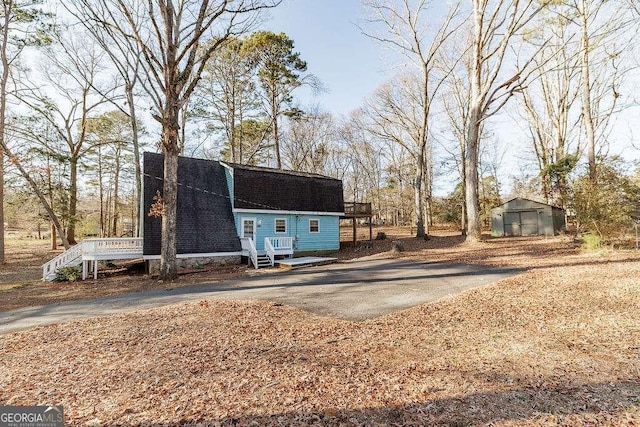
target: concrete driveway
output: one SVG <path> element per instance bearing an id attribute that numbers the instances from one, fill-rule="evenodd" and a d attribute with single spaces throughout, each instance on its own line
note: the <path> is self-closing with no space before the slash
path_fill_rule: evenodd
<path id="1" fill-rule="evenodd" d="M 41 325 L 64 322 L 72 319 L 92 317 L 166 305 L 206 299 L 254 299 L 280 302 L 323 315 L 328 315 L 350 320 L 361 320 L 375 317 L 394 311 L 429 302 L 473 288 L 485 285 L 515 274 L 521 270 L 510 268 L 500 268 L 459 264 L 419 262 L 400 258 L 368 258 L 341 263 L 262 275 L 212 284 L 204 284 L 168 290 L 142 292 L 5 311 L 0 313 L 0 335 Z"/>

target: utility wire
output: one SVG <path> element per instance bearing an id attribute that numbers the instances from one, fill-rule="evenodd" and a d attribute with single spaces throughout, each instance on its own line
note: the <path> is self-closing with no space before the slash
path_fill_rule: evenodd
<path id="1" fill-rule="evenodd" d="M 271 210 L 286 210 L 281 208 L 258 203 L 251 201 L 233 197 L 220 193 L 196 187 L 178 182 L 177 185 L 185 188 L 216 196 L 228 199 L 231 201 L 237 201 L 253 205 L 259 207 Z M 155 176 L 145 173 L 143 173 L 143 176 L 147 177 L 161 181 L 164 181 L 164 178 Z"/>

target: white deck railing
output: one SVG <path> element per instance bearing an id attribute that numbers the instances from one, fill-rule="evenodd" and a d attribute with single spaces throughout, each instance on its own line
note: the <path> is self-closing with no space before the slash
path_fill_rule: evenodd
<path id="1" fill-rule="evenodd" d="M 271 266 L 274 266 L 275 262 L 275 255 L 293 255 L 293 237 L 266 237 L 264 241 L 265 249 L 267 255 L 269 259 Z"/>
<path id="2" fill-rule="evenodd" d="M 86 239 L 82 242 L 83 248 L 83 258 L 88 259 L 124 259 L 128 257 L 133 257 L 142 256 L 143 246 L 143 238 L 101 238 L 99 239 Z"/>
<path id="3" fill-rule="evenodd" d="M 289 253 L 290 250 L 293 254 L 293 237 L 265 237 L 265 248 L 267 245 L 267 241 L 273 248 L 273 249 L 279 252 L 284 252 Z"/>
<path id="4" fill-rule="evenodd" d="M 273 267 L 274 265 L 276 251 L 269 238 L 265 238 L 265 248 L 266 254 L 269 260 L 270 266 Z"/>
<path id="5" fill-rule="evenodd" d="M 248 251 L 249 257 L 253 264 L 255 269 L 258 269 L 258 253 L 252 238 L 241 238 L 241 244 L 243 251 Z"/>
<path id="6" fill-rule="evenodd" d="M 42 266 L 43 280 L 48 281 L 55 279 L 57 269 L 67 266 L 78 265 L 82 262 L 82 242 L 66 250 Z"/>
<path id="7" fill-rule="evenodd" d="M 66 266 L 70 266 L 82 264 L 83 268 L 83 280 L 87 278 L 89 263 L 93 261 L 94 278 L 97 278 L 97 269 L 99 260 L 108 260 L 133 259 L 142 257 L 143 253 L 143 238 L 93 238 L 91 239 L 86 239 L 62 253 L 43 265 L 43 281 L 50 281 L 55 279 L 55 274 L 57 270 Z"/>

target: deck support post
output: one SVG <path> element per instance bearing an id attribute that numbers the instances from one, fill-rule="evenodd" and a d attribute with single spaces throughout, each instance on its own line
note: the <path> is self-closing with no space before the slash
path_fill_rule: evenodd
<path id="1" fill-rule="evenodd" d="M 373 241 L 372 220 L 372 210 L 371 203 L 344 202 L 345 210 L 345 214 L 339 219 L 350 219 L 352 222 L 352 238 L 353 246 L 355 247 L 357 243 L 357 222 L 358 218 L 368 218 L 369 222 L 369 240 Z"/>
<path id="2" fill-rule="evenodd" d="M 357 222 L 355 217 L 353 218 L 352 219 L 353 237 L 353 245 L 355 246 L 357 242 Z"/>

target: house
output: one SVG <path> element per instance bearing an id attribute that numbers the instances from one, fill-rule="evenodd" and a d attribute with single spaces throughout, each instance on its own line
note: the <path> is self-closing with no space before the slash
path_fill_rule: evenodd
<path id="1" fill-rule="evenodd" d="M 178 159 L 177 250 L 180 265 L 196 265 L 214 261 L 221 263 L 240 263 L 242 255 L 248 257 L 254 266 L 273 264 L 276 257 L 326 252 L 339 250 L 339 219 L 344 213 L 342 181 L 321 175 L 183 157 Z M 161 218 L 147 215 L 158 192 L 162 194 L 163 178 L 163 156 L 158 154 L 144 153 L 143 232 L 143 258 L 148 261 L 150 271 L 155 271 L 159 265 L 161 236 Z"/>
<path id="2" fill-rule="evenodd" d="M 528 236 L 541 235 L 552 236 L 566 229 L 565 214 L 563 209 L 543 203 L 521 198 L 514 198 L 492 209 L 492 235 L 501 237 L 520 236 Z"/>

